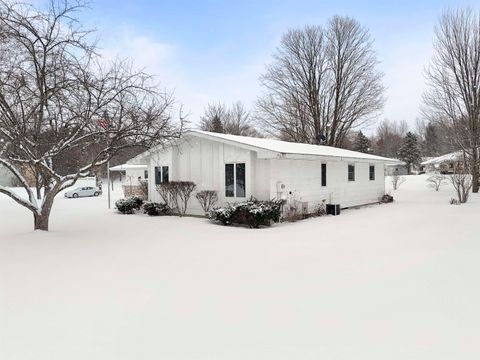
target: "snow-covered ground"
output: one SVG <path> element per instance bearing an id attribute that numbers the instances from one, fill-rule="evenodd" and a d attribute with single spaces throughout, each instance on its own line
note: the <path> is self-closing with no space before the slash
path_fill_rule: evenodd
<path id="1" fill-rule="evenodd" d="M 4 197 L 0 197 L 0 360 L 21 360 L 226 359 L 363 359 L 367 360 L 444 359 L 480 359 L 480 197 L 475 194 L 467 205 L 449 206 L 452 189 L 447 185 L 438 193 L 426 187 L 425 176 L 411 176 L 394 195 L 397 202 L 342 212 L 341 216 L 320 218 L 258 230 L 217 226 L 198 218 L 126 216 L 106 210 L 106 198 L 69 199 L 59 198 L 52 213 L 50 233 L 32 233 L 32 215 Z"/>

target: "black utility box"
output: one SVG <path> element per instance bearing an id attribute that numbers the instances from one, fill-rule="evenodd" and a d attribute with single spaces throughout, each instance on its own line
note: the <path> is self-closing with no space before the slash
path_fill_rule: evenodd
<path id="1" fill-rule="evenodd" d="M 326 210 L 327 214 L 332 215 L 340 215 L 341 211 L 340 206 L 340 204 L 327 204 L 326 206 Z"/>

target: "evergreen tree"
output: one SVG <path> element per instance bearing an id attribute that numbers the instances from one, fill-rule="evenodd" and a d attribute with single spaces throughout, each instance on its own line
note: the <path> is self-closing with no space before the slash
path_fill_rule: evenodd
<path id="1" fill-rule="evenodd" d="M 364 153 L 368 153 L 370 152 L 371 144 L 370 140 L 361 132 L 363 131 L 359 131 L 354 141 L 353 150 Z"/>
<path id="2" fill-rule="evenodd" d="M 408 171 L 408 174 L 410 174 L 412 165 L 418 165 L 421 159 L 421 154 L 417 138 L 412 132 L 408 132 L 403 140 L 402 144 L 398 152 L 398 158 L 406 163 Z"/>
<path id="3" fill-rule="evenodd" d="M 218 115 L 215 115 L 212 120 L 211 127 L 212 127 L 211 131 L 217 133 L 224 133 L 224 127 L 222 121 Z"/>

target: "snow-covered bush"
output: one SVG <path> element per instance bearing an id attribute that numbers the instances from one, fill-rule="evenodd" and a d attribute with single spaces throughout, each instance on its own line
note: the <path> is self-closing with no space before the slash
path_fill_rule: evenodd
<path id="1" fill-rule="evenodd" d="M 468 201 L 469 195 L 473 185 L 471 176 L 466 166 L 456 165 L 454 168 L 454 173 L 448 177 L 457 193 L 457 199 L 459 204 L 465 203 Z"/>
<path id="2" fill-rule="evenodd" d="M 136 210 L 140 210 L 142 206 L 144 201 L 141 197 L 135 196 L 131 197 L 125 198 L 124 199 L 120 199 L 115 202 L 115 206 L 118 211 L 123 214 L 133 214 Z"/>
<path id="3" fill-rule="evenodd" d="M 138 207 L 137 208 L 137 203 L 134 198 L 130 197 L 131 198 L 126 198 L 117 200 L 115 203 L 115 207 L 120 213 L 125 214 L 133 214 Z"/>
<path id="4" fill-rule="evenodd" d="M 128 199 L 133 202 L 135 210 L 140 210 L 144 202 L 144 199 L 140 196 L 133 196 L 128 198 Z"/>
<path id="5" fill-rule="evenodd" d="M 277 222 L 280 220 L 281 212 L 281 202 L 272 200 L 273 201 L 259 201 L 253 198 L 250 200 L 245 202 L 230 204 L 224 207 L 217 208 L 210 211 L 209 218 L 215 221 L 218 221 L 225 225 L 236 224 L 248 225 L 251 228 L 258 228 L 261 226 L 270 226 L 272 222 Z"/>
<path id="6" fill-rule="evenodd" d="M 432 188 L 436 191 L 439 191 L 440 187 L 445 183 L 446 178 L 444 175 L 440 174 L 430 176 L 426 181 L 428 182 L 427 186 Z"/>
<path id="7" fill-rule="evenodd" d="M 392 175 L 391 180 L 393 188 L 393 190 L 397 190 L 400 186 L 402 184 L 406 181 L 406 179 L 398 174 L 399 173 L 394 173 L 396 174 Z"/>
<path id="8" fill-rule="evenodd" d="M 205 191 L 201 191 L 197 192 L 196 197 L 200 204 L 205 214 L 208 214 L 212 207 L 216 204 L 218 200 L 218 196 L 216 191 L 210 190 L 203 190 Z"/>
<path id="9" fill-rule="evenodd" d="M 324 216 L 328 214 L 327 213 L 325 203 L 320 203 L 322 204 L 319 204 L 315 207 L 313 212 L 311 215 L 314 217 Z"/>
<path id="10" fill-rule="evenodd" d="M 162 203 L 149 202 L 145 202 L 143 205 L 143 210 L 144 214 L 146 214 L 150 216 L 159 216 L 170 215 L 171 211 L 170 207 L 166 204 Z"/>
<path id="11" fill-rule="evenodd" d="M 386 194 L 384 195 L 380 198 L 380 202 L 383 203 L 390 203 L 394 201 L 394 200 L 393 196 L 389 195 L 390 194 Z"/>

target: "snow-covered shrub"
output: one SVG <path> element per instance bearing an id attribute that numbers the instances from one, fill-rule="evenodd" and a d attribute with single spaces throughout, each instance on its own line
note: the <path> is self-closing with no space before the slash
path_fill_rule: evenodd
<path id="1" fill-rule="evenodd" d="M 383 203 L 390 203 L 394 201 L 394 200 L 393 196 L 389 195 L 390 194 L 386 194 L 384 195 L 380 198 L 380 202 Z"/>
<path id="2" fill-rule="evenodd" d="M 394 190 L 397 190 L 400 186 L 402 184 L 406 181 L 406 179 L 398 174 L 399 173 L 395 173 L 391 178 L 392 185 Z"/>
<path id="3" fill-rule="evenodd" d="M 144 199 L 140 196 L 134 196 L 127 198 L 132 201 L 136 210 L 140 210 L 144 202 Z"/>
<path id="4" fill-rule="evenodd" d="M 141 197 L 135 196 L 131 197 L 125 198 L 124 199 L 120 199 L 115 202 L 115 206 L 118 211 L 123 214 L 133 214 L 136 210 L 140 210 L 142 206 L 144 201 Z"/>
<path id="5" fill-rule="evenodd" d="M 466 166 L 456 165 L 454 168 L 454 173 L 448 177 L 449 179 L 455 189 L 457 193 L 457 199 L 459 204 L 465 203 L 468 201 L 469 195 L 473 185 L 471 176 Z"/>
<path id="6" fill-rule="evenodd" d="M 450 203 L 452 205 L 460 205 L 459 201 L 457 199 L 453 198 L 451 198 Z"/>
<path id="7" fill-rule="evenodd" d="M 440 174 L 430 176 L 426 181 L 428 182 L 427 186 L 432 188 L 436 191 L 439 191 L 440 187 L 445 183 L 446 178 L 444 175 Z"/>
<path id="8" fill-rule="evenodd" d="M 150 216 L 159 216 L 170 215 L 171 211 L 170 207 L 166 204 L 162 203 L 149 202 L 145 202 L 143 205 L 143 210 L 144 214 L 146 214 Z"/>
<path id="9" fill-rule="evenodd" d="M 188 202 L 191 196 L 196 187 L 196 183 L 189 181 L 170 181 L 157 185 L 157 191 L 160 195 L 165 203 L 175 212 L 180 216 L 184 216 L 187 210 Z"/>
<path id="10" fill-rule="evenodd" d="M 208 214 L 212 207 L 216 204 L 218 200 L 218 196 L 216 191 L 210 190 L 203 190 L 205 191 L 201 191 L 197 192 L 196 197 L 200 204 L 205 214 Z"/>
<path id="11" fill-rule="evenodd" d="M 123 198 L 125 199 L 120 199 L 115 202 L 115 207 L 120 213 L 125 214 L 133 214 L 137 208 L 136 202 L 131 198 Z"/>
<path id="12" fill-rule="evenodd" d="M 250 200 L 245 202 L 230 204 L 224 207 L 217 208 L 210 211 L 209 218 L 215 221 L 218 221 L 225 225 L 238 224 L 246 225 L 252 228 L 258 228 L 261 226 L 270 226 L 272 222 L 277 222 L 280 220 L 281 212 L 281 202 L 273 200 L 271 201 L 259 201 L 253 198 Z"/>
<path id="13" fill-rule="evenodd" d="M 315 207 L 313 212 L 311 215 L 314 217 L 324 216 L 328 214 L 327 213 L 325 203 L 320 203 L 322 204 L 319 204 Z"/>

